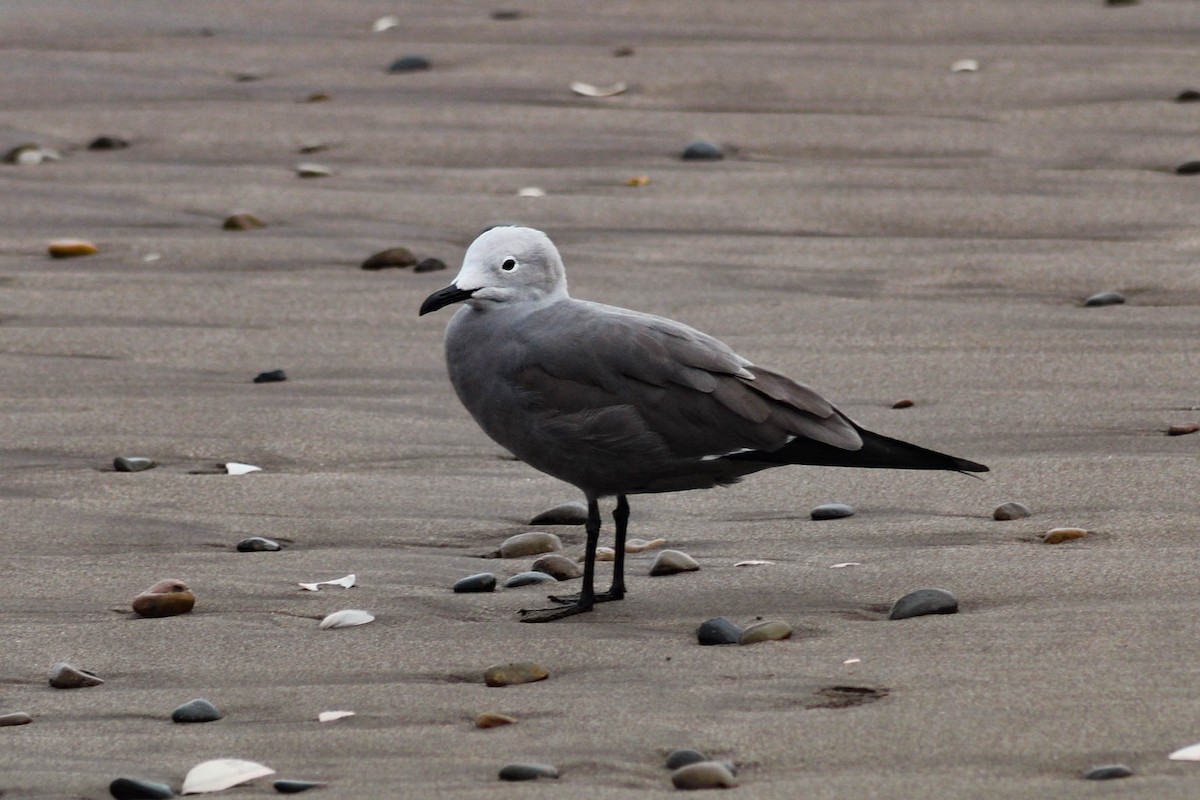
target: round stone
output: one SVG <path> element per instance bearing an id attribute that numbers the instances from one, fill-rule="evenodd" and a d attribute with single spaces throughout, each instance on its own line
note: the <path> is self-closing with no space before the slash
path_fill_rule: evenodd
<path id="1" fill-rule="evenodd" d="M 62 156 L 58 151 L 52 148 L 44 147 L 36 143 L 26 143 L 17 146 L 6 152 L 2 159 L 6 163 L 18 166 L 28 166 L 40 164 L 47 161 L 62 161 Z"/>
<path id="2" fill-rule="evenodd" d="M 530 762 L 519 762 L 509 764 L 502 768 L 499 773 L 500 780 L 511 781 L 520 781 L 535 780 L 541 778 L 558 778 L 559 774 L 556 768 L 550 765 Z"/>
<path id="3" fill-rule="evenodd" d="M 745 645 L 775 640 L 789 639 L 792 634 L 792 628 L 788 623 L 778 620 L 767 620 L 747 627 L 742 633 L 738 640 L 738 644 Z"/>
<path id="4" fill-rule="evenodd" d="M 810 515 L 812 520 L 829 520 L 849 517 L 854 515 L 855 511 L 851 506 L 841 503 L 829 503 L 816 506 L 811 510 Z"/>
<path id="5" fill-rule="evenodd" d="M 958 603 L 955 597 L 948 591 L 938 588 L 927 588 L 914 591 L 898 599 L 892 606 L 888 615 L 888 620 L 900 620 L 924 615 L 958 613 Z"/>
<path id="6" fill-rule="evenodd" d="M 1181 424 L 1171 425 L 1166 432 L 1168 436 L 1178 436 L 1191 434 L 1200 432 L 1200 423 L 1183 423 Z"/>
<path id="7" fill-rule="evenodd" d="M 1179 103 L 1190 103 L 1200 101 L 1200 91 L 1193 89 L 1182 90 L 1176 97 L 1175 101 Z"/>
<path id="8" fill-rule="evenodd" d="M 103 684 L 105 681 L 92 672 L 78 668 L 66 662 L 59 662 L 52 666 L 48 678 L 50 687 L 60 689 L 69 689 L 89 687 Z"/>
<path id="9" fill-rule="evenodd" d="M 439 271 L 443 271 L 447 269 L 445 262 L 438 258 L 430 257 L 422 260 L 416 264 L 413 268 L 414 273 L 423 273 Z"/>
<path id="10" fill-rule="evenodd" d="M 483 729 L 487 729 L 515 724 L 518 720 L 514 717 L 494 712 L 485 712 L 478 715 L 474 721 L 474 725 L 478 728 Z"/>
<path id="11" fill-rule="evenodd" d="M 1180 175 L 1195 175 L 1200 174 L 1200 161 L 1189 161 L 1178 166 L 1175 170 L 1175 174 Z"/>
<path id="12" fill-rule="evenodd" d="M 744 629 L 724 616 L 705 620 L 697 629 L 697 637 L 700 645 L 708 646 L 730 644 L 737 644 Z"/>
<path id="13" fill-rule="evenodd" d="M 459 579 L 453 586 L 454 593 L 476 593 L 491 592 L 495 590 L 497 584 L 497 580 L 495 574 L 485 572 L 475 574 Z"/>
<path id="14" fill-rule="evenodd" d="M 582 525 L 586 523 L 588 513 L 585 505 L 577 502 L 571 502 L 562 504 L 546 510 L 534 516 L 530 521 L 530 525 Z"/>
<path id="15" fill-rule="evenodd" d="M 194 606 L 196 596 L 183 581 L 168 579 L 157 583 L 133 599 L 132 606 L 134 612 L 143 617 L 158 618 L 178 615 L 190 612 Z"/>
<path id="16" fill-rule="evenodd" d="M 914 401 L 910 399 L 902 399 L 894 402 L 891 407 L 893 409 L 905 409 L 910 408 L 914 405 Z"/>
<path id="17" fill-rule="evenodd" d="M 723 788 L 732 788 L 738 785 L 734 775 L 725 764 L 713 761 L 703 761 L 684 766 L 674 771 L 671 776 L 672 783 L 677 789 L 688 790 Z"/>
<path id="18" fill-rule="evenodd" d="M 547 679 L 550 674 L 541 665 L 531 662 L 513 662 L 509 663 L 492 665 L 485 670 L 484 679 L 487 686 L 492 687 L 500 687 L 535 682 Z"/>
<path id="19" fill-rule="evenodd" d="M 1109 291 L 1092 295 L 1085 299 L 1083 303 L 1084 307 L 1099 307 L 1122 304 L 1126 303 L 1126 298 L 1122 293 L 1114 291 Z"/>
<path id="20" fill-rule="evenodd" d="M 574 579 L 582 576 L 582 569 L 578 564 L 569 558 L 558 554 L 547 554 L 541 556 L 532 563 L 532 571 L 548 574 L 559 581 Z"/>
<path id="21" fill-rule="evenodd" d="M 222 228 L 227 231 L 243 231 L 259 229 L 266 227 L 266 223 L 256 216 L 249 213 L 237 213 L 226 218 L 223 223 Z"/>
<path id="22" fill-rule="evenodd" d="M 710 141 L 702 140 L 697 140 L 687 145 L 681 155 L 682 160 L 719 160 L 724 158 L 724 154 L 720 146 Z"/>
<path id="23" fill-rule="evenodd" d="M 390 73 L 404 73 L 428 70 L 431 69 L 431 62 L 426 57 L 418 55 L 409 55 L 398 58 L 392 62 L 387 71 Z"/>
<path id="24" fill-rule="evenodd" d="M 1003 521 L 1015 520 L 1030 517 L 1032 512 L 1022 503 L 1013 501 L 1009 501 L 1001 504 L 994 509 L 993 514 L 994 520 Z"/>
<path id="25" fill-rule="evenodd" d="M 85 240 L 58 240 L 48 244 L 48 252 L 51 257 L 60 259 L 92 255 L 98 253 L 97 245 Z"/>
<path id="26" fill-rule="evenodd" d="M 126 778 L 122 777 L 112 781 L 109 786 L 109 793 L 118 800 L 161 800 L 174 797 L 174 792 L 171 787 L 161 783 L 140 779 Z"/>
<path id="27" fill-rule="evenodd" d="M 100 135 L 93 139 L 87 146 L 89 150 L 115 150 L 127 148 L 129 146 L 129 142 L 121 137 L 109 135 Z"/>
<path id="28" fill-rule="evenodd" d="M 307 790 L 325 785 L 324 783 L 312 781 L 280 779 L 273 782 L 272 786 L 277 792 L 289 794 L 302 792 Z"/>
<path id="29" fill-rule="evenodd" d="M 17 726 L 31 723 L 33 720 L 32 716 L 23 712 L 14 712 L 0 715 L 0 727 L 9 726 Z"/>
<path id="30" fill-rule="evenodd" d="M 1090 780 L 1108 780 L 1120 778 L 1129 777 L 1134 774 L 1132 769 L 1125 765 L 1121 764 L 1114 764 L 1094 767 L 1088 770 L 1083 774 L 1083 778 Z"/>
<path id="31" fill-rule="evenodd" d="M 361 265 L 361 269 L 374 271 L 389 268 L 403 268 L 412 266 L 418 263 L 418 258 L 406 247 L 394 247 L 376 253 L 367 258 Z"/>
<path id="32" fill-rule="evenodd" d="M 666 758 L 665 765 L 667 769 L 676 770 L 691 764 L 708 761 L 708 757 L 704 754 L 697 750 L 689 748 L 682 748 L 671 751 Z"/>
<path id="33" fill-rule="evenodd" d="M 651 566 L 649 573 L 652 576 L 662 576 L 699 570 L 700 566 L 694 559 L 682 551 L 668 549 L 659 552 Z"/>
<path id="34" fill-rule="evenodd" d="M 143 457 L 128 457 L 122 456 L 114 459 L 113 466 L 114 470 L 120 472 L 138 472 L 150 469 L 158 465 L 151 459 Z"/>
<path id="35" fill-rule="evenodd" d="M 505 588 L 516 588 L 524 586 L 547 583 L 558 583 L 557 579 L 551 575 L 537 571 L 526 571 L 512 576 L 504 582 Z"/>
<path id="36" fill-rule="evenodd" d="M 178 723 L 200 723 L 220 720 L 224 715 L 209 701 L 202 698 L 196 698 L 175 708 L 171 715 L 172 721 Z"/>
<path id="37" fill-rule="evenodd" d="M 499 550 L 501 558 L 514 558 L 540 554 L 550 552 L 562 551 L 562 543 L 558 536 L 552 533 L 534 531 L 511 536 L 502 543 Z"/>
<path id="38" fill-rule="evenodd" d="M 276 370 L 266 371 L 258 374 L 254 377 L 252 382 L 256 384 L 279 382 L 283 382 L 287 380 L 286 372 L 280 368 Z"/>
<path id="39" fill-rule="evenodd" d="M 1062 527 L 1052 529 L 1042 536 L 1043 543 L 1053 545 L 1084 538 L 1090 533 L 1085 529 L 1070 527 Z"/>
<path id="40" fill-rule="evenodd" d="M 257 552 L 278 551 L 282 549 L 282 545 L 277 541 L 264 537 L 254 536 L 243 539 L 237 543 L 236 548 L 239 552 Z"/>

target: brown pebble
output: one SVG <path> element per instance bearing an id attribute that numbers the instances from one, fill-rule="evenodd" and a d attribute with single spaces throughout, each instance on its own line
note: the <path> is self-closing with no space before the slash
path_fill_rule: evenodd
<path id="1" fill-rule="evenodd" d="M 331 95 L 325 92 L 315 92 L 307 96 L 304 101 L 308 103 L 325 102 L 331 100 Z"/>
<path id="2" fill-rule="evenodd" d="M 85 240 L 59 240 L 49 243 L 48 248 L 49 255 L 55 258 L 67 258 L 91 255 L 98 253 L 97 245 Z"/>
<path id="3" fill-rule="evenodd" d="M 143 617 L 157 618 L 184 614 L 192 611 L 196 597 L 186 584 L 179 580 L 169 579 L 158 582 L 134 598 L 132 605 L 133 611 Z"/>
<path id="4" fill-rule="evenodd" d="M 562 551 L 562 543 L 558 536 L 552 533 L 535 531 L 515 535 L 508 538 L 501 544 L 499 552 L 502 558 L 512 558 L 558 551 Z"/>
<path id="5" fill-rule="evenodd" d="M 738 785 L 736 779 L 730 770 L 724 764 L 713 761 L 703 761 L 684 766 L 674 771 L 671 776 L 672 783 L 677 789 L 686 790 L 721 788 L 732 788 Z"/>
<path id="6" fill-rule="evenodd" d="M 478 715 L 474 720 L 474 724 L 477 728 L 486 729 L 505 726 L 513 724 L 517 722 L 517 718 L 494 712 L 485 712 Z"/>
<path id="7" fill-rule="evenodd" d="M 767 620 L 750 626 L 744 629 L 738 639 L 738 645 L 746 645 L 768 641 L 788 639 L 792 634 L 792 628 L 788 623 L 778 620 Z"/>
<path id="8" fill-rule="evenodd" d="M 22 712 L 11 713 L 0 715 L 0 727 L 7 726 L 14 726 L 28 724 L 34 720 L 29 714 Z"/>
<path id="9" fill-rule="evenodd" d="M 394 247 L 376 253 L 367 258 L 360 266 L 365 270 L 379 270 L 387 268 L 401 268 L 415 266 L 419 261 L 410 249 L 403 247 Z"/>
<path id="10" fill-rule="evenodd" d="M 1167 430 L 1167 436 L 1180 436 L 1200 432 L 1200 423 L 1183 423 L 1170 426 Z"/>
<path id="11" fill-rule="evenodd" d="M 539 557 L 532 565 L 531 570 L 548 574 L 560 581 L 577 578 L 582 575 L 582 570 L 577 563 L 565 556 L 557 554 L 547 554 Z"/>
<path id="12" fill-rule="evenodd" d="M 237 213 L 226 218 L 223 223 L 222 228 L 228 231 L 242 231 L 258 229 L 266 227 L 266 223 L 254 215 L 249 213 Z"/>
<path id="13" fill-rule="evenodd" d="M 1058 544 L 1074 540 L 1083 538 L 1089 535 L 1089 531 L 1079 528 L 1065 527 L 1050 529 L 1042 538 L 1043 543 L 1048 544 Z"/>
<path id="14" fill-rule="evenodd" d="M 542 666 L 532 662 L 515 662 L 511 663 L 492 665 L 485 670 L 484 677 L 486 685 L 493 687 L 500 687 L 540 681 L 548 678 L 549 674 Z"/>
<path id="15" fill-rule="evenodd" d="M 700 566 L 693 558 L 681 551 L 668 549 L 659 552 L 650 568 L 650 576 L 662 576 L 675 574 L 683 572 L 700 570 Z"/>
<path id="16" fill-rule="evenodd" d="M 901 399 L 896 401 L 892 404 L 891 408 L 896 409 L 904 409 L 912 407 L 914 405 L 914 401 L 910 399 Z"/>
<path id="17" fill-rule="evenodd" d="M 413 267 L 414 273 L 423 273 L 447 270 L 447 265 L 441 259 L 430 257 L 422 260 Z"/>
<path id="18" fill-rule="evenodd" d="M 648 540 L 635 538 L 627 541 L 625 547 L 626 553 L 639 553 L 644 551 L 661 547 L 667 544 L 667 540 L 663 538 L 659 538 Z"/>

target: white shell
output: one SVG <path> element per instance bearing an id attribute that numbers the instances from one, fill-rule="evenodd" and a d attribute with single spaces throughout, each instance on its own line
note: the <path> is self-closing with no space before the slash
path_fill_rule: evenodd
<path id="1" fill-rule="evenodd" d="M 773 565 L 775 562 L 767 560 L 753 559 L 751 560 L 746 560 L 735 563 L 734 567 L 743 567 L 756 566 Z"/>
<path id="2" fill-rule="evenodd" d="M 517 191 L 517 196 L 530 198 L 543 197 L 546 195 L 546 191 L 539 187 L 523 187 Z"/>
<path id="3" fill-rule="evenodd" d="M 579 81 L 575 81 L 570 84 L 571 91 L 579 95 L 589 97 L 608 97 L 617 95 L 623 93 L 627 88 L 626 82 L 618 82 L 605 86 L 598 86 Z"/>
<path id="4" fill-rule="evenodd" d="M 181 790 L 182 794 L 194 794 L 220 791 L 257 778 L 273 774 L 275 770 L 255 762 L 237 759 L 226 758 L 207 761 L 194 766 L 186 776 Z"/>
<path id="5" fill-rule="evenodd" d="M 389 15 L 378 18 L 372 25 L 372 31 L 376 33 L 380 33 L 399 26 L 400 22 L 399 18 L 395 16 Z"/>
<path id="6" fill-rule="evenodd" d="M 1177 750 L 1168 756 L 1169 760 L 1186 761 L 1200 761 L 1200 742 Z"/>
<path id="7" fill-rule="evenodd" d="M 355 715 L 355 712 L 343 710 L 339 710 L 337 711 L 323 711 L 318 714 L 318 721 L 323 723 L 333 721 Z"/>
<path id="8" fill-rule="evenodd" d="M 333 171 L 328 167 L 314 163 L 302 163 L 297 165 L 295 169 L 297 174 L 301 177 L 324 177 L 333 175 Z"/>
<path id="9" fill-rule="evenodd" d="M 839 568 L 843 568 L 862 565 L 861 562 L 843 562 L 839 563 L 833 564 L 829 567 L 835 569 Z"/>
<path id="10" fill-rule="evenodd" d="M 351 574 L 341 578 L 332 580 L 309 583 L 299 583 L 300 588 L 310 591 L 318 591 L 320 586 L 327 585 L 340 586 L 344 588 L 350 588 L 356 585 L 356 574 Z"/>
<path id="11" fill-rule="evenodd" d="M 843 665 L 850 665 L 857 664 L 861 662 L 861 658 L 850 658 L 843 661 Z"/>
<path id="12" fill-rule="evenodd" d="M 258 466 L 237 462 L 226 462 L 225 467 L 228 475 L 243 475 L 263 470 Z"/>
<path id="13" fill-rule="evenodd" d="M 961 59 L 952 63 L 950 69 L 953 73 L 964 72 L 975 72 L 979 70 L 979 62 L 974 59 Z"/>
<path id="14" fill-rule="evenodd" d="M 161 259 L 161 254 L 157 253 L 149 253 L 143 256 L 143 262 L 153 262 Z"/>
<path id="15" fill-rule="evenodd" d="M 367 611 L 358 609 L 346 609 L 329 614 L 320 622 L 319 629 L 350 627 L 365 624 L 372 621 L 376 618 Z"/>

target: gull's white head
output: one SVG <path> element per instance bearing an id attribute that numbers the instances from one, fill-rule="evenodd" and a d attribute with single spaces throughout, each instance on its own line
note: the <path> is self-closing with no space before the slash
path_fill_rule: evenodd
<path id="1" fill-rule="evenodd" d="M 453 283 L 426 299 L 419 311 L 422 315 L 455 302 L 466 301 L 475 308 L 483 308 L 493 304 L 539 302 L 567 297 L 567 286 L 563 264 L 557 249 L 545 233 L 531 228 L 508 226 L 498 226 L 485 231 L 472 243 L 466 252 L 461 270 Z"/>

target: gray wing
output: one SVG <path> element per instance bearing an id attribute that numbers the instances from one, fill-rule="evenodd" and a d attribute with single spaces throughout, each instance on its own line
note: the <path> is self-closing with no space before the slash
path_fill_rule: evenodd
<path id="1" fill-rule="evenodd" d="M 863 442 L 852 424 L 811 388 L 752 364 L 719 340 L 672 320 L 598 304 L 570 300 L 539 310 L 521 324 L 515 343 L 524 356 L 516 381 L 531 403 L 549 412 L 573 417 L 582 430 L 591 421 L 612 420 L 617 409 L 632 410 L 650 432 L 678 458 L 714 457 L 745 450 L 777 450 L 795 438 L 805 437 L 850 451 L 859 449 Z"/>

